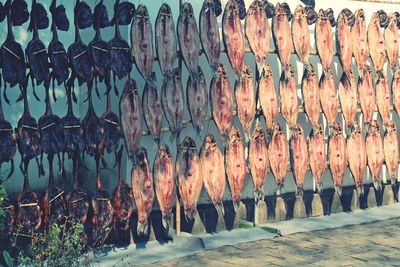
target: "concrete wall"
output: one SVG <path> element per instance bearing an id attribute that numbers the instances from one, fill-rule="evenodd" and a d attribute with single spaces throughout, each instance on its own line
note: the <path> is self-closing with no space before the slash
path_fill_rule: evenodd
<path id="1" fill-rule="evenodd" d="M 336 16 L 342 8 L 346 7 L 353 11 L 362 7 L 366 13 L 367 21 L 371 16 L 372 12 L 382 8 L 387 12 L 398 10 L 400 5 L 396 4 L 368 3 L 346 0 L 326 1 L 317 1 L 316 9 L 332 7 Z M 159 8 L 163 2 L 167 2 L 171 6 L 175 22 L 177 22 L 179 11 L 178 0 L 160 0 L 142 1 L 134 0 L 135 4 L 141 3 L 147 5 L 153 28 Z M 221 140 L 213 120 L 205 123 L 205 128 L 200 137 L 196 136 L 192 126 L 188 125 L 181 133 L 181 140 L 188 135 L 194 138 L 199 149 L 206 134 L 210 132 L 216 136 L 222 150 Z M 94 188 L 95 182 L 94 163 L 93 159 L 86 158 L 86 163 L 90 168 L 90 172 L 84 172 L 80 174 L 86 188 Z M 12 178 L 6 182 L 6 188 L 10 194 L 20 193 L 22 186 L 22 175 L 18 169 Z M 14 104 L 10 106 L 4 105 L 6 116 L 15 126 L 22 112 L 22 104 Z M 47 184 L 47 178 L 38 179 L 35 164 L 31 162 L 30 175 L 31 184 L 34 190 L 42 190 Z M 104 185 L 111 193 L 116 183 L 116 170 L 103 170 L 101 174 Z M 59 116 L 65 115 L 65 104 L 64 89 L 61 87 L 56 90 L 60 100 L 52 105 L 54 110 Z M 153 163 L 156 152 L 156 148 L 151 137 L 142 137 L 141 145 L 146 148 L 148 152 L 149 162 Z M 278 82 L 281 71 L 280 64 L 276 55 L 272 54 L 268 59 L 274 73 L 276 89 L 278 87 Z M 87 104 L 82 102 L 85 97 L 86 89 L 84 85 L 80 90 L 80 97 L 78 105 L 74 106 L 75 112 L 83 118 L 86 112 Z M 27 24 L 22 27 L 14 27 L 17 40 L 25 45 L 30 39 L 30 34 L 26 32 Z M 38 104 L 29 92 L 32 115 L 38 118 L 44 113 L 44 103 Z M 204 72 L 208 87 L 211 81 L 212 73 L 204 55 L 200 55 L 199 64 Z M 266 195 L 273 195 L 275 190 L 275 181 L 272 174 L 268 174 L 265 184 Z M 246 184 L 243 194 L 243 199 L 253 198 L 253 186 L 250 174 L 246 179 Z M 295 68 L 299 89 L 303 70 L 302 64 L 297 62 L 297 58 L 294 54 L 291 61 Z M 170 146 L 174 159 L 176 156 L 176 142 L 170 142 L 170 133 L 162 134 L 161 142 L 166 143 Z M 136 81 L 141 96 L 143 91 L 144 82 L 134 65 L 132 76 Z M 69 32 L 59 34 L 66 47 L 73 42 L 74 34 L 72 27 Z M 234 75 L 225 54 L 222 54 L 220 60 L 227 68 L 232 88 L 234 84 Z M 285 183 L 285 192 L 293 192 L 295 189 L 292 175 L 288 172 Z M 342 69 L 336 57 L 333 66 L 335 77 L 335 84 L 338 85 Z M 105 110 L 105 99 L 99 101 L 94 95 L 94 102 L 97 114 L 99 115 Z M 158 90 L 161 90 L 162 80 L 158 62 L 154 62 L 154 69 L 156 73 Z M 299 121 L 308 135 L 311 129 L 304 114 L 299 114 Z M 91 28 L 81 32 L 84 41 L 88 43 L 93 38 L 94 32 Z M 191 1 L 197 21 L 203 1 Z M 255 62 L 252 54 L 247 52 L 245 60 L 255 74 Z M 331 176 L 327 169 L 324 179 L 324 187 L 328 188 L 333 186 Z M 44 30 L 39 34 L 46 45 L 51 41 L 49 30 Z M 317 66 L 318 78 L 321 74 L 322 69 L 317 56 L 311 56 L 311 62 Z M 72 22 L 73 1 L 64 1 L 69 16 Z M 205 204 L 210 203 L 210 199 L 203 188 L 199 203 Z M 311 173 L 307 173 L 305 189 L 311 189 L 313 185 Z M 113 37 L 114 29 L 103 30 L 103 37 L 107 40 Z M 1 29 L 0 44 L 4 40 L 6 32 L 6 23 L 1 23 Z M 185 89 L 188 76 L 188 72 L 184 66 L 182 81 Z M 129 181 L 131 165 L 128 161 L 125 168 L 125 176 Z M 66 189 L 70 186 L 69 181 L 63 181 L 60 176 L 58 184 Z M 121 31 L 127 40 L 129 40 L 129 27 L 122 27 Z M 11 99 L 15 100 L 18 94 L 18 88 L 9 91 Z M 345 185 L 354 184 L 348 171 L 345 180 Z M 113 109 L 118 112 L 118 99 L 113 95 Z M 292 11 L 300 1 L 288 1 Z M 110 17 L 113 13 L 112 4 L 106 1 Z M 227 185 L 225 195 L 225 200 L 230 200 L 230 193 Z M 38 90 L 42 99 L 44 99 L 44 90 L 42 86 Z M 184 120 L 190 119 L 187 108 L 185 108 Z M 286 125 L 281 115 L 278 120 L 281 124 Z M 234 118 L 234 125 L 239 126 L 238 118 Z M 44 0 L 39 2 L 49 5 L 50 0 Z M 119 86 L 121 91 L 125 81 L 120 81 Z M 314 25 L 310 26 L 313 41 Z M 246 6 L 250 6 L 251 0 L 246 0 Z M 391 80 L 391 74 L 388 70 L 388 79 Z M 68 161 L 67 170 L 72 168 Z M 107 157 L 111 164 L 113 157 Z M 93 8 L 95 3 L 88 1 Z M 19 156 L 15 156 L 16 161 L 19 162 Z M 227 0 L 222 0 L 224 6 Z M 393 115 L 397 122 L 397 115 Z M 164 126 L 168 125 L 164 119 Z M 278 1 L 270 1 L 274 4 Z M 223 18 L 221 14 L 219 21 Z"/>

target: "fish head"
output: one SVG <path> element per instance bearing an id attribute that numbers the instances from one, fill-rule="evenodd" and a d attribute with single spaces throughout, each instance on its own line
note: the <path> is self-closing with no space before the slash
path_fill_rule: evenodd
<path id="1" fill-rule="evenodd" d="M 221 77 L 226 79 L 227 77 L 226 69 L 225 69 L 224 65 L 220 64 L 219 64 L 217 68 L 217 72 L 216 75 L 218 78 L 222 78 Z"/>
<path id="2" fill-rule="evenodd" d="M 143 166 L 147 164 L 147 150 L 146 152 L 145 148 L 140 148 L 137 152 L 136 156 L 136 160 L 139 166 Z"/>
<path id="3" fill-rule="evenodd" d="M 341 135 L 342 133 L 342 127 L 340 123 L 339 122 L 335 122 L 332 128 L 333 130 L 333 134 L 334 136 Z"/>
<path id="4" fill-rule="evenodd" d="M 364 21 L 365 19 L 365 13 L 363 9 L 357 9 L 354 14 L 355 14 L 355 19 L 358 21 Z"/>
<path id="5" fill-rule="evenodd" d="M 185 17 L 184 18 L 184 22 L 187 24 L 189 24 L 194 18 L 194 14 L 192 5 L 188 2 L 184 2 L 182 5 L 181 12 L 181 16 Z"/>
<path id="6" fill-rule="evenodd" d="M 306 17 L 306 15 L 305 10 L 303 6 L 299 4 L 299 5 L 296 6 L 294 13 L 294 17 L 297 19 L 301 18 L 302 17 Z"/>
<path id="7" fill-rule="evenodd" d="M 149 15 L 147 7 L 145 5 L 139 4 L 137 8 L 135 13 L 134 18 L 140 21 L 147 23 L 149 22 Z"/>
<path id="8" fill-rule="evenodd" d="M 397 24 L 397 18 L 395 13 L 391 12 L 392 13 L 389 13 L 388 17 L 389 25 L 395 24 L 396 26 Z"/>
<path id="9" fill-rule="evenodd" d="M 314 78 L 315 76 L 315 69 L 313 64 L 311 63 L 309 63 L 309 68 L 305 68 L 304 74 L 308 81 L 309 80 L 310 80 Z"/>
<path id="10" fill-rule="evenodd" d="M 217 145 L 216 139 L 213 134 L 209 134 L 205 137 L 204 144 L 204 148 L 207 150 L 215 148 Z"/>
<path id="11" fill-rule="evenodd" d="M 396 69 L 393 75 L 394 79 L 397 79 L 395 80 L 400 79 L 400 68 L 399 68 L 397 69 Z"/>
<path id="12" fill-rule="evenodd" d="M 390 120 L 386 127 L 386 129 L 388 133 L 395 132 L 396 132 L 396 125 L 394 121 L 392 120 Z"/>
<path id="13" fill-rule="evenodd" d="M 293 129 L 293 137 L 296 137 L 304 135 L 303 130 L 299 124 L 296 124 Z"/>
<path id="14" fill-rule="evenodd" d="M 182 150 L 188 152 L 190 154 L 192 154 L 197 153 L 196 144 L 194 140 L 190 137 L 188 136 L 187 135 L 183 141 L 180 146 L 180 150 Z"/>
<path id="15" fill-rule="evenodd" d="M 358 122 L 354 122 L 352 126 L 352 135 L 360 134 L 362 132 L 361 129 L 361 128 Z"/>
<path id="16" fill-rule="evenodd" d="M 315 126 L 313 130 L 315 136 L 316 135 L 322 135 L 323 131 L 323 129 L 322 124 L 318 122 Z"/>
<path id="17" fill-rule="evenodd" d="M 261 126 L 259 122 L 257 121 L 256 125 L 253 132 L 253 139 L 265 138 L 264 137 L 264 133 Z"/>
<path id="18" fill-rule="evenodd" d="M 286 16 L 286 11 L 283 5 L 283 4 L 278 3 L 275 8 L 275 18 L 278 23 L 283 21 Z"/>
<path id="19" fill-rule="evenodd" d="M 283 134 L 283 130 L 281 125 L 278 123 L 277 122 L 274 126 L 273 132 L 273 136 L 281 135 Z"/>
<path id="20" fill-rule="evenodd" d="M 372 133 L 379 131 L 380 131 L 380 127 L 379 124 L 377 120 L 373 120 L 370 125 L 369 132 Z"/>
<path id="21" fill-rule="evenodd" d="M 370 23 L 375 25 L 378 24 L 379 26 L 379 14 L 377 12 L 373 12 L 372 17 L 371 15 Z"/>
<path id="22" fill-rule="evenodd" d="M 171 155 L 168 145 L 164 144 L 162 144 L 161 146 L 160 144 L 159 153 L 158 151 L 160 159 L 168 159 L 172 156 Z"/>
<path id="23" fill-rule="evenodd" d="M 159 16 L 161 16 L 164 18 L 162 19 L 168 20 L 172 17 L 172 13 L 171 8 L 167 3 L 163 3 L 160 8 L 159 11 Z"/>
<path id="24" fill-rule="evenodd" d="M 239 129 L 235 127 L 232 127 L 229 135 L 229 142 L 231 145 L 235 145 L 238 141 L 242 141 L 242 139 Z"/>

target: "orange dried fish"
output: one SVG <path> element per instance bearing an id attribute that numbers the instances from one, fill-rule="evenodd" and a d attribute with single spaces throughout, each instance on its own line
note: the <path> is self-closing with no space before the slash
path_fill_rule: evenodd
<path id="1" fill-rule="evenodd" d="M 397 112 L 397 113 L 400 117 L 400 69 L 397 69 L 394 73 L 391 85 L 392 94 L 393 98 L 393 103 Z"/>
<path id="2" fill-rule="evenodd" d="M 314 128 L 311 133 L 308 143 L 309 161 L 311 170 L 316 186 L 318 193 L 321 194 L 323 190 L 323 177 L 326 167 L 326 150 L 325 137 L 323 131 L 322 126 L 319 122 Z"/>
<path id="3" fill-rule="evenodd" d="M 390 99 L 390 95 L 389 91 L 388 82 L 384 73 L 382 73 L 384 72 L 380 73 L 376 82 L 376 100 L 379 113 L 382 119 L 384 125 L 388 124 L 390 120 L 391 106 Z"/>
<path id="4" fill-rule="evenodd" d="M 316 45 L 317 51 L 321 61 L 324 71 L 330 69 L 332 63 L 334 51 L 333 48 L 333 36 L 329 19 L 325 11 L 320 9 L 318 13 L 318 18 L 315 25 L 315 33 Z"/>
<path id="5" fill-rule="evenodd" d="M 346 123 L 346 127 L 351 127 L 354 123 L 357 112 L 357 93 L 355 81 L 353 74 L 349 75 L 349 76 L 343 73 L 339 85 L 339 98 L 343 115 Z"/>
<path id="6" fill-rule="evenodd" d="M 379 123 L 375 120 L 373 120 L 369 129 L 366 140 L 366 145 L 367 161 L 371 174 L 373 178 L 373 184 L 376 190 L 380 191 L 382 189 L 380 177 L 380 171 L 381 171 L 384 159 L 384 155 L 382 138 Z"/>
<path id="7" fill-rule="evenodd" d="M 389 19 L 389 23 L 387 27 L 385 28 L 384 33 L 385 44 L 387 57 L 388 58 L 389 64 L 393 72 L 397 68 L 398 64 L 399 52 L 399 46 L 397 20 L 396 16 L 393 12 L 388 15 Z"/>
<path id="8" fill-rule="evenodd" d="M 296 53 L 300 61 L 304 64 L 308 66 L 309 62 L 310 48 L 311 50 L 310 34 L 307 19 L 307 15 L 305 10 L 302 5 L 298 5 L 295 10 L 292 22 L 291 33 L 292 31 L 293 42 Z"/>
<path id="9" fill-rule="evenodd" d="M 336 48 L 339 58 L 341 64 L 344 72 L 349 76 L 353 75 L 352 74 L 352 69 L 351 65 L 353 52 L 352 51 L 352 42 L 350 28 L 350 24 L 347 12 L 352 12 L 345 8 L 339 15 L 337 20 L 336 33 Z"/>
<path id="10" fill-rule="evenodd" d="M 346 171 L 347 163 L 347 156 L 346 141 L 343 135 L 341 126 L 338 122 L 333 125 L 332 132 L 329 138 L 329 144 L 328 148 L 329 148 L 328 154 L 330 169 L 332 176 L 336 193 L 341 197 L 342 191 L 343 179 Z"/>
<path id="11" fill-rule="evenodd" d="M 268 148 L 268 157 L 270 162 L 270 166 L 275 178 L 277 186 L 277 195 L 280 195 L 283 189 L 285 177 L 287 172 L 287 167 L 289 159 L 289 147 L 288 142 L 280 124 L 278 122 L 274 127 L 273 133 Z"/>
<path id="12" fill-rule="evenodd" d="M 362 76 L 362 72 L 367 66 L 367 60 L 369 56 L 369 48 L 367 36 L 366 20 L 364 11 L 363 9 L 359 9 L 355 11 L 355 23 L 351 29 L 351 34 L 353 54 L 358 67 L 360 76 Z"/>
<path id="13" fill-rule="evenodd" d="M 290 141 L 291 151 L 290 156 L 291 166 L 295 182 L 297 187 L 296 190 L 296 194 L 301 195 L 303 194 L 305 176 L 307 171 L 308 163 L 308 153 L 306 140 L 304 136 L 303 130 L 299 124 L 297 124 L 294 130 Z"/>
<path id="14" fill-rule="evenodd" d="M 314 70 L 314 66 L 310 62 L 309 68 L 305 68 L 303 76 L 301 85 L 305 111 L 309 120 L 314 126 L 318 124 L 319 117 L 320 113 L 320 96 L 317 78 Z"/>
<path id="15" fill-rule="evenodd" d="M 396 183 L 397 177 L 397 170 L 399 162 L 399 145 L 397 137 L 397 130 L 395 122 L 391 120 L 386 128 L 386 132 L 385 132 L 383 141 L 385 161 L 392 184 Z"/>
<path id="16" fill-rule="evenodd" d="M 278 99 L 276 93 L 275 88 L 272 71 L 269 64 L 267 64 L 264 72 L 262 73 L 258 82 L 258 96 L 260 104 L 262 109 L 266 124 L 267 132 L 272 133 L 273 128 L 275 124 L 278 114 L 279 110 L 278 105 Z"/>
<path id="17" fill-rule="evenodd" d="M 321 77 L 319 82 L 320 96 L 321 106 L 328 124 L 330 128 L 335 124 L 339 106 L 337 98 L 337 94 L 334 82 L 333 74 L 331 69 L 329 69 L 324 73 L 323 73 Z"/>
<path id="18" fill-rule="evenodd" d="M 362 112 L 364 121 L 365 124 L 369 125 L 373 119 L 373 115 L 375 111 L 375 94 L 373 85 L 371 69 L 368 65 L 365 65 L 363 77 L 360 77 L 358 81 L 358 87 L 357 85 L 359 99 Z"/>
<path id="19" fill-rule="evenodd" d="M 367 34 L 370 54 L 375 70 L 375 72 L 383 72 L 383 66 L 386 60 L 385 45 L 383 36 L 380 29 L 379 16 L 378 12 L 374 12 L 368 26 Z"/>
<path id="20" fill-rule="evenodd" d="M 283 116 L 288 124 L 291 128 L 295 126 L 297 122 L 298 108 L 297 90 L 296 86 L 296 82 L 294 74 L 294 69 L 292 65 L 289 65 L 288 70 L 289 74 L 286 75 L 284 70 L 282 72 L 279 84 L 281 104 L 281 111 Z"/>
<path id="21" fill-rule="evenodd" d="M 353 126 L 351 134 L 347 137 L 347 151 L 349 168 L 354 180 L 358 194 L 360 195 L 364 195 L 363 181 L 363 177 L 367 165 L 366 150 L 366 146 L 363 134 L 359 125 L 356 121 Z"/>

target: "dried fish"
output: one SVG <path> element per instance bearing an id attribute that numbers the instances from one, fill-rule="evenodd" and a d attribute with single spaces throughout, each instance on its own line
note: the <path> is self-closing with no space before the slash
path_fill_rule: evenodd
<path id="1" fill-rule="evenodd" d="M 301 195 L 303 194 L 305 177 L 307 170 L 309 160 L 308 159 L 308 154 L 307 145 L 303 130 L 299 124 L 296 124 L 290 140 L 290 152 L 291 150 L 290 156 L 291 166 L 297 188 L 296 189 L 296 194 Z"/>
<path id="2" fill-rule="evenodd" d="M 397 19 L 395 14 L 394 13 L 390 13 L 388 17 L 389 19 L 389 23 L 385 29 L 384 32 L 384 38 L 385 42 L 386 52 L 390 67 L 391 67 L 392 71 L 394 71 L 398 66 L 399 51 L 398 34 Z"/>
<path id="3" fill-rule="evenodd" d="M 351 22 L 349 16 L 354 17 L 349 9 L 345 8 L 339 13 L 337 21 L 336 30 L 336 48 L 343 71 L 347 76 L 351 76 L 353 72 L 351 67 L 353 52 L 352 45 L 351 30 L 350 32 Z"/>
<path id="4" fill-rule="evenodd" d="M 346 171 L 348 157 L 347 154 L 346 141 L 344 137 L 340 123 L 336 122 L 332 127 L 332 131 L 329 138 L 328 153 L 329 165 L 332 177 L 334 183 L 335 191 L 340 197 L 342 193 L 342 188 L 344 176 Z"/>
<path id="5" fill-rule="evenodd" d="M 328 124 L 330 128 L 334 126 L 336 119 L 338 111 L 339 104 L 338 103 L 337 94 L 334 82 L 333 74 L 331 69 L 329 69 L 323 73 L 321 77 L 319 82 L 320 96 L 321 106 Z"/>
<path id="6" fill-rule="evenodd" d="M 277 186 L 277 195 L 280 195 L 283 189 L 284 184 L 284 180 L 287 172 L 287 167 L 289 159 L 289 145 L 285 134 L 282 129 L 281 125 L 277 123 L 274 127 L 273 133 L 268 147 L 268 157 L 270 162 L 270 166 L 275 178 Z"/>
<path id="7" fill-rule="evenodd" d="M 392 93 L 393 99 L 393 103 L 397 112 L 398 116 L 400 113 L 400 69 L 398 69 L 394 72 L 391 86 Z"/>
<path id="8" fill-rule="evenodd" d="M 210 95 L 210 99 L 212 110 L 212 116 L 215 123 L 223 139 L 227 139 L 230 128 L 232 123 L 233 117 L 233 98 L 232 91 L 225 67 L 221 64 L 219 64 L 217 71 L 213 78 L 211 82 Z"/>
<path id="9" fill-rule="evenodd" d="M 197 76 L 198 59 L 200 48 L 200 44 L 199 35 L 195 18 L 192 5 L 188 2 L 183 2 L 178 19 L 177 26 L 177 32 L 178 40 L 183 59 L 188 70 L 194 81 L 197 82 L 198 77 Z"/>
<path id="10" fill-rule="evenodd" d="M 314 66 L 310 62 L 309 68 L 305 68 L 302 80 L 301 86 L 304 104 L 305 111 L 310 122 L 314 125 L 315 127 L 318 123 L 320 112 L 320 94 Z"/>
<path id="11" fill-rule="evenodd" d="M 364 11 L 363 9 L 359 9 L 355 11 L 355 24 L 352 26 L 351 31 L 352 46 L 353 54 L 359 70 L 360 78 L 363 74 L 363 70 L 367 67 L 367 60 L 369 56 L 369 48 L 367 36 L 366 20 Z"/>
<path id="12" fill-rule="evenodd" d="M 255 117 L 256 111 L 255 89 L 253 77 L 250 69 L 248 65 L 244 64 L 240 74 L 240 78 L 235 84 L 235 96 L 238 112 L 238 117 L 243 129 L 245 137 L 246 143 L 248 142 L 251 133 L 253 121 Z"/>
<path id="13" fill-rule="evenodd" d="M 146 82 L 144 89 L 142 103 L 145 122 L 147 126 L 154 141 L 158 144 L 160 140 L 161 131 L 163 120 L 163 111 L 161 101 L 161 97 L 153 83 Z"/>
<path id="14" fill-rule="evenodd" d="M 204 185 L 207 192 L 219 216 L 224 216 L 224 212 L 223 199 L 225 191 L 225 172 L 224 157 L 219 148 L 217 142 L 215 138 L 212 134 L 208 134 L 205 138 L 204 141 L 200 156 L 201 163 L 201 167 L 203 178 Z"/>
<path id="15" fill-rule="evenodd" d="M 268 63 L 265 67 L 265 72 L 261 74 L 260 78 L 258 82 L 258 94 L 259 102 L 261 106 L 266 123 L 266 126 L 268 134 L 272 133 L 273 128 L 275 124 L 278 114 L 279 110 L 278 105 L 278 99 L 276 93 L 275 88 L 272 71 L 270 66 Z"/>
<path id="16" fill-rule="evenodd" d="M 350 128 L 354 124 L 357 111 L 357 91 L 354 76 L 353 74 L 348 75 L 343 72 L 339 85 L 339 98 L 343 115 L 346 123 L 346 126 Z"/>
<path id="17" fill-rule="evenodd" d="M 375 120 L 373 120 L 369 129 L 366 140 L 366 145 L 367 161 L 373 180 L 373 184 L 376 190 L 380 191 L 382 188 L 380 177 L 380 171 L 381 171 L 384 159 L 384 154 L 382 138 L 379 123 Z"/>
<path id="18" fill-rule="evenodd" d="M 326 167 L 326 150 L 325 137 L 323 131 L 322 125 L 318 122 L 312 131 L 308 142 L 309 162 L 314 181 L 315 181 L 317 190 L 319 194 L 322 194 L 323 188 L 323 177 Z"/>
<path id="19" fill-rule="evenodd" d="M 378 75 L 378 78 L 376 82 L 376 102 L 378 109 L 380 115 L 382 119 L 384 125 L 388 125 L 389 121 L 390 121 L 391 107 L 390 95 L 389 91 L 388 82 L 386 77 L 384 73 L 383 72 Z"/>
<path id="20" fill-rule="evenodd" d="M 365 65 L 363 77 L 360 77 L 358 81 L 358 87 L 357 85 L 359 100 L 365 125 L 366 124 L 370 124 L 373 118 L 373 115 L 375 111 L 375 94 L 373 85 L 371 69 L 368 65 Z"/>
<path id="21" fill-rule="evenodd" d="M 308 24 L 308 16 L 305 9 L 302 5 L 298 5 L 295 10 L 294 15 L 292 22 L 291 28 L 293 40 L 295 51 L 300 61 L 307 66 L 309 65 L 309 58 L 311 46 L 310 35 Z"/>
<path id="22" fill-rule="evenodd" d="M 155 28 L 155 36 L 156 52 L 161 71 L 165 77 L 166 76 L 170 75 L 173 71 L 174 65 L 177 58 L 177 43 L 175 31 L 175 25 L 172 13 L 171 8 L 167 3 L 163 3 L 160 8 L 156 19 Z"/>
<path id="23" fill-rule="evenodd" d="M 197 74 L 198 80 L 197 84 L 190 75 L 187 84 L 187 90 L 186 94 L 188 107 L 192 122 L 193 125 L 198 135 L 200 134 L 203 128 L 204 123 L 205 123 L 208 111 L 208 101 L 209 97 L 208 94 L 208 90 L 203 72 L 199 65 Z"/>
<path id="24" fill-rule="evenodd" d="M 395 184 L 397 180 L 397 170 L 399 162 L 399 145 L 397 137 L 397 130 L 395 122 L 391 119 L 385 131 L 383 142 L 384 153 L 385 159 L 385 163 L 388 170 L 389 175 L 391 179 L 391 184 Z"/>
<path id="25" fill-rule="evenodd" d="M 183 203 L 184 210 L 185 216 L 187 220 L 193 220 L 197 212 L 197 204 L 201 191 L 203 183 L 203 177 L 201 171 L 201 162 L 197 150 L 196 145 L 193 139 L 189 137 L 186 137 L 180 145 L 177 157 L 176 166 L 177 177 L 178 183 L 179 193 Z"/>
<path id="26" fill-rule="evenodd" d="M 244 63 L 245 47 L 245 39 L 239 15 L 238 7 L 235 0 L 229 0 L 226 5 L 225 8 L 222 21 L 223 33 L 223 39 L 228 58 L 233 69 L 238 77 Z"/>
<path id="27" fill-rule="evenodd" d="M 347 139 L 347 152 L 349 169 L 352 174 L 356 187 L 357 191 L 359 195 L 364 195 L 363 178 L 367 165 L 366 146 L 363 134 L 359 125 L 356 121 L 353 125 L 352 131 Z"/>
<path id="28" fill-rule="evenodd" d="M 216 11 L 215 5 L 213 0 L 205 0 L 202 6 L 199 17 L 199 24 L 200 36 L 203 49 L 212 70 L 216 71 L 218 67 L 220 55 L 220 44 L 221 40 L 219 30 Z"/>
<path id="29" fill-rule="evenodd" d="M 279 83 L 280 96 L 281 102 L 281 111 L 284 118 L 288 124 L 290 128 L 295 127 L 296 123 L 297 125 L 298 105 L 296 82 L 294 74 L 294 69 L 292 65 L 288 65 L 288 70 L 290 74 L 285 74 L 285 72 L 283 69 Z"/>
<path id="30" fill-rule="evenodd" d="M 374 66 L 375 72 L 379 73 L 383 71 L 383 66 L 386 61 L 385 45 L 383 35 L 381 32 L 379 18 L 379 14 L 375 11 L 372 16 L 368 26 L 367 37 L 369 46 L 369 50 L 372 61 Z"/>
<path id="31" fill-rule="evenodd" d="M 267 63 L 267 58 L 269 51 L 271 34 L 268 19 L 262 3 L 260 0 L 253 0 L 253 1 L 248 10 L 245 21 L 245 32 L 250 48 L 254 54 L 255 58 L 258 68 L 259 73 L 265 72 L 265 66 Z"/>
<path id="32" fill-rule="evenodd" d="M 241 198 L 241 194 L 243 190 L 245 182 L 246 176 L 246 165 L 245 150 L 243 142 L 241 135 L 239 131 L 236 127 L 232 127 L 232 128 L 229 134 L 229 141 L 227 149 L 225 151 L 225 156 L 226 174 L 228 179 L 228 183 L 230 190 L 232 199 L 235 212 L 236 212 L 240 204 Z"/>
<path id="33" fill-rule="evenodd" d="M 324 72 L 327 72 L 330 68 L 332 63 L 334 51 L 333 48 L 333 36 L 331 28 L 331 24 L 328 15 L 324 10 L 320 9 L 318 13 L 318 18 L 315 25 L 315 33 L 316 45 L 317 51 L 321 61 Z"/>
<path id="34" fill-rule="evenodd" d="M 160 208 L 162 215 L 162 221 L 164 228 L 168 230 L 172 217 L 172 212 L 175 196 L 175 164 L 169 149 L 168 145 L 161 145 L 156 156 L 153 166 L 153 172 L 154 178 L 155 190 Z"/>
<path id="35" fill-rule="evenodd" d="M 136 157 L 136 162 L 131 171 L 131 182 L 133 190 L 133 194 L 135 203 L 137 210 L 138 215 L 137 234 L 140 235 L 147 235 L 149 231 L 149 226 L 148 222 L 153 205 L 154 198 L 155 194 L 153 186 L 153 177 L 150 169 L 150 165 L 147 158 L 147 153 L 144 148 L 140 148 L 137 152 Z"/>

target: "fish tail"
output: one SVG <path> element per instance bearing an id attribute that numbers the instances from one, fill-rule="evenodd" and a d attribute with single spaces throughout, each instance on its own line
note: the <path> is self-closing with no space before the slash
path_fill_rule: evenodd
<path id="1" fill-rule="evenodd" d="M 296 189 L 296 195 L 302 197 L 304 192 L 304 188 L 302 186 L 298 186 Z"/>
<path id="2" fill-rule="evenodd" d="M 149 227 L 147 222 L 144 223 L 138 222 L 137 229 L 137 234 L 140 236 L 146 235 L 148 233 Z"/>
<path id="3" fill-rule="evenodd" d="M 380 79 L 384 77 L 384 75 L 383 70 L 377 70 L 375 74 L 374 81 L 375 79 L 375 82 L 379 81 Z"/>
<path id="4" fill-rule="evenodd" d="M 197 85 L 199 81 L 199 76 L 197 70 L 197 68 L 195 71 L 191 71 L 190 74 L 191 77 L 194 84 L 195 85 Z"/>
<path id="5" fill-rule="evenodd" d="M 171 219 L 171 214 L 165 214 L 167 215 L 163 215 L 162 218 L 162 223 L 163 227 L 167 230 L 168 233 Z"/>
<path id="6" fill-rule="evenodd" d="M 382 186 L 380 181 L 378 180 L 374 180 L 373 185 L 376 190 L 380 192 L 381 190 L 382 192 Z"/>
<path id="7" fill-rule="evenodd" d="M 364 77 L 366 70 L 364 67 L 362 67 L 358 68 L 358 70 L 359 77 L 362 81 L 364 78 Z"/>
<path id="8" fill-rule="evenodd" d="M 361 185 L 356 187 L 357 193 L 359 198 L 360 197 L 364 195 L 364 188 L 362 184 Z"/>
<path id="9" fill-rule="evenodd" d="M 281 195 L 284 191 L 284 185 L 283 183 L 279 183 L 277 184 L 276 195 L 280 196 L 278 195 Z"/>
<path id="10" fill-rule="evenodd" d="M 261 77 L 265 75 L 266 73 L 266 64 L 268 64 L 264 61 L 259 62 L 255 63 L 257 64 L 257 68 L 259 77 Z"/>
<path id="11" fill-rule="evenodd" d="M 290 65 L 285 65 L 284 67 L 283 65 L 283 70 L 285 77 L 286 80 L 290 80 L 288 79 L 290 78 L 292 74 L 291 72 Z"/>
<path id="12" fill-rule="evenodd" d="M 394 174 L 391 178 L 391 182 L 392 186 L 395 186 L 397 184 L 397 180 L 395 175 Z"/>
<path id="13" fill-rule="evenodd" d="M 224 211 L 224 207 L 222 201 L 221 202 L 215 203 L 214 206 L 216 210 L 219 217 L 224 217 L 225 212 Z"/>
<path id="14" fill-rule="evenodd" d="M 339 197 L 342 195 L 342 186 L 340 185 L 335 185 L 335 191 Z"/>
<path id="15" fill-rule="evenodd" d="M 239 209 L 240 201 L 241 200 L 233 200 L 233 205 L 235 213 L 237 213 L 238 209 Z"/>
<path id="16" fill-rule="evenodd" d="M 370 123 L 368 122 L 364 122 L 364 131 L 367 132 L 368 132 L 370 127 Z"/>
<path id="17" fill-rule="evenodd" d="M 321 182 L 317 182 L 316 185 L 316 187 L 318 194 L 322 195 L 323 193 L 323 183 Z"/>
<path id="18" fill-rule="evenodd" d="M 264 193 L 262 189 L 256 189 L 254 192 L 255 202 L 257 205 L 259 201 L 263 201 L 264 199 Z"/>
<path id="19" fill-rule="evenodd" d="M 197 210 L 195 209 L 186 209 L 184 210 L 186 221 L 190 222 L 194 220 L 195 216 L 195 215 L 197 212 Z"/>

